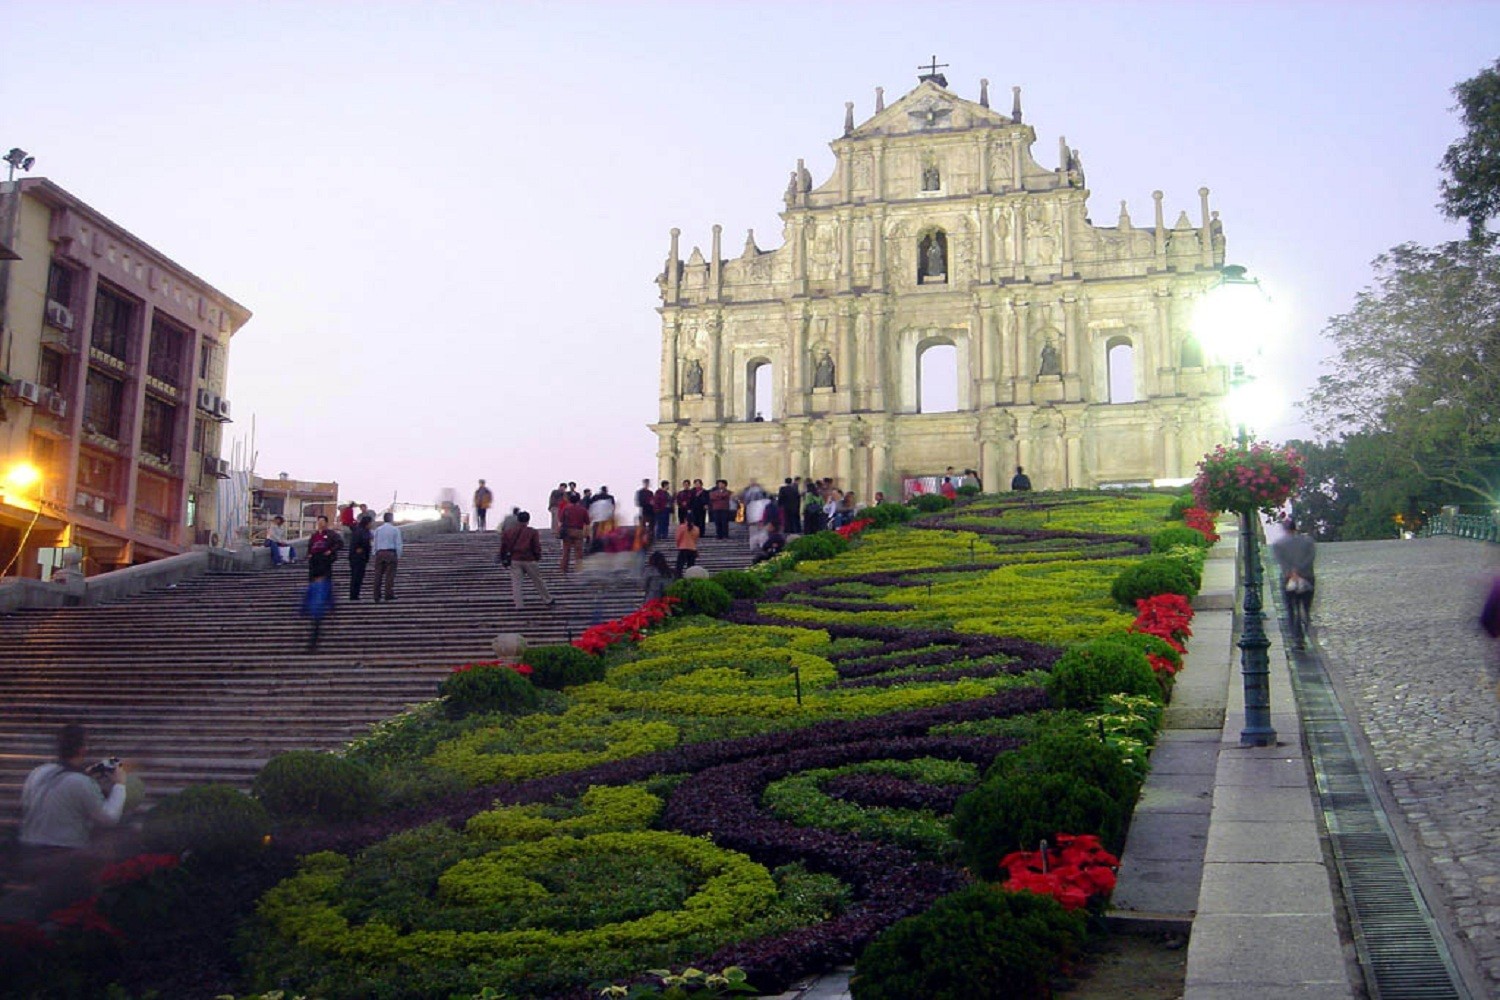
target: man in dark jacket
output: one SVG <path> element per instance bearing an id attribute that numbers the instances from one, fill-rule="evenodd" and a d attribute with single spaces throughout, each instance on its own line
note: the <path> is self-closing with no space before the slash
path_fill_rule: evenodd
<path id="1" fill-rule="evenodd" d="M 361 516 L 351 530 L 348 557 L 350 572 L 350 601 L 359 601 L 363 581 L 372 552 L 372 527 L 373 519 L 368 513 Z"/>
<path id="2" fill-rule="evenodd" d="M 801 499 L 800 492 L 791 478 L 786 478 L 782 487 L 778 490 L 777 503 L 783 522 L 783 531 L 787 534 L 800 534 L 802 529 L 800 513 L 801 507 Z"/>

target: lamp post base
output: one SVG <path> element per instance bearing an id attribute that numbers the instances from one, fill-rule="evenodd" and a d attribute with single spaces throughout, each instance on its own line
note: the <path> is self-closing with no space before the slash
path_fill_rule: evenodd
<path id="1" fill-rule="evenodd" d="M 1267 747 L 1277 745 L 1277 735 L 1270 722 L 1270 715 L 1268 639 L 1264 627 L 1262 577 L 1258 541 L 1258 525 L 1253 510 L 1241 513 L 1241 542 L 1244 559 L 1244 577 L 1245 585 L 1241 637 L 1238 643 L 1241 653 L 1241 663 L 1244 686 L 1245 724 L 1240 737 L 1241 747 Z"/>

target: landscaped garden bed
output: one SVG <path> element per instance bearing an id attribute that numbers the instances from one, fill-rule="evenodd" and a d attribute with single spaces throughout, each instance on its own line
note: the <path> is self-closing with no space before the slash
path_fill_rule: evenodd
<path id="1" fill-rule="evenodd" d="M 773 994 L 800 977 L 859 960 L 854 996 L 1044 995 L 1049 975 L 1078 948 L 1110 885 L 1108 850 L 1118 852 L 1188 629 L 1185 600 L 1152 601 L 1155 583 L 1194 589 L 1203 549 L 1189 537 L 1161 535 L 1175 498 L 1159 493 L 1069 493 L 987 498 L 906 521 L 909 510 L 878 510 L 861 530 L 805 538 L 767 568 L 674 588 L 675 599 L 587 632 L 572 649 L 533 650 L 524 665 L 467 664 L 444 684 L 444 698 L 380 726 L 344 754 L 347 769 L 285 764 L 256 787 L 276 829 L 239 841 L 217 829 L 250 821 L 209 817 L 153 833 L 173 852 L 189 847 L 186 863 L 147 871 L 92 906 L 97 920 L 40 946 L 54 967 L 86 954 L 97 983 L 121 982 L 126 996 L 192 986 L 326 998 L 513 997 L 660 995 L 652 969 L 693 967 Z M 983 924 L 1012 942 L 992 955 L 960 956 L 955 938 L 925 972 L 900 966 L 909 949 Z M 144 962 L 129 942 L 151 934 L 219 957 L 187 972 Z M 214 928 L 184 926 L 223 879 Z M 13 953 L 1 971 L 33 984 L 45 969 Z M 207 866 L 197 845 L 207 829 L 222 847 Z M 13 942 L 33 929 L 8 927 Z"/>

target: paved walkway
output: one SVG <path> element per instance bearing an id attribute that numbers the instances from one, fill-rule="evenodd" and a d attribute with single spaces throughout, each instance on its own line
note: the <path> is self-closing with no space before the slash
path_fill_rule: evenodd
<path id="1" fill-rule="evenodd" d="M 1500 564 L 1500 552 L 1486 543 L 1448 538 L 1320 545 L 1314 626 L 1329 671 L 1352 722 L 1363 734 L 1389 818 L 1456 961 L 1480 996 L 1500 996 L 1500 738 L 1493 651 L 1474 623 L 1489 574 Z"/>

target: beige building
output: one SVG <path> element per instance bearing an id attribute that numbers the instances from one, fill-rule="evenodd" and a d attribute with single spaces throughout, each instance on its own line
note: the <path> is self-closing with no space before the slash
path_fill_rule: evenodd
<path id="1" fill-rule="evenodd" d="M 1079 153 L 1061 141 L 1055 168 L 1042 167 L 1033 157 L 1035 130 L 1023 121 L 1018 87 L 1009 115 L 991 109 L 985 80 L 977 102 L 959 98 L 935 71 L 889 107 L 877 89 L 875 115 L 859 125 L 848 103 L 832 176 L 818 186 L 800 160 L 784 193 L 783 246 L 762 251 L 750 232 L 739 255 L 725 258 L 715 224 L 707 257 L 696 247 L 683 262 L 676 228 L 660 284 L 662 327 L 658 468 L 660 478 L 725 478 L 736 484 L 795 475 L 828 476 L 868 498 L 877 488 L 892 494 L 903 480 L 973 467 L 990 489 L 1006 486 L 1015 465 L 1024 465 L 1036 488 L 1091 487 L 1190 476 L 1201 455 L 1227 436 L 1224 369 L 1206 364 L 1188 326 L 1195 299 L 1219 281 L 1225 253 L 1220 224 L 1201 188 L 1196 223 L 1184 211 L 1168 226 L 1162 192 L 1155 192 L 1151 226 L 1136 226 L 1122 203 L 1115 226 L 1096 226 L 1089 216 L 1089 192 Z M 932 413 L 935 391 L 923 368 L 942 356 L 957 385 L 940 387 L 950 410 Z"/>
<path id="2" fill-rule="evenodd" d="M 232 411 L 224 390 L 230 337 L 251 317 L 248 310 L 49 180 L 34 177 L 0 185 L 0 240 L 20 258 L 0 262 L 0 374 L 5 383 L 0 446 L 0 563 L 12 563 L 7 575 L 37 576 L 49 548 L 79 546 L 88 572 L 145 562 L 214 542 L 216 483 L 230 471 L 220 453 L 221 429 Z M 41 474 L 30 484 L 12 473 L 28 466 Z"/>

